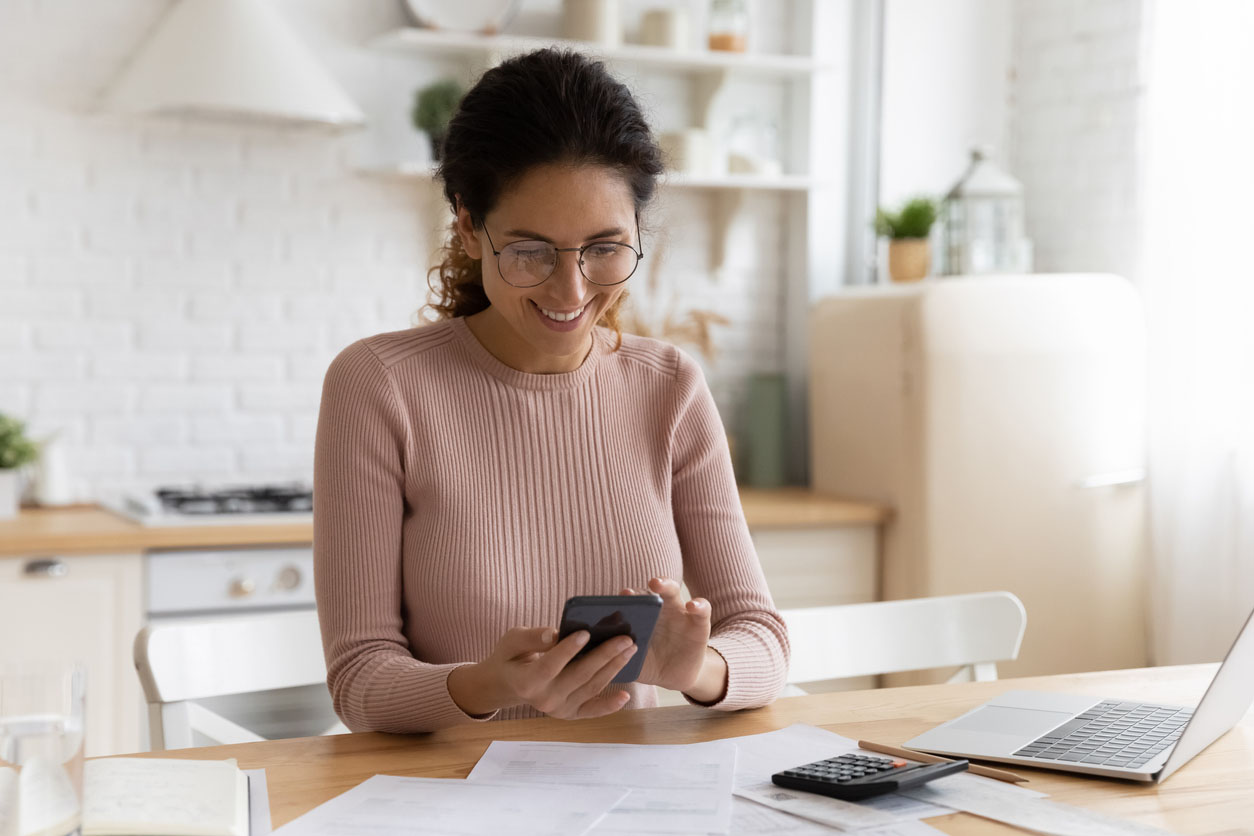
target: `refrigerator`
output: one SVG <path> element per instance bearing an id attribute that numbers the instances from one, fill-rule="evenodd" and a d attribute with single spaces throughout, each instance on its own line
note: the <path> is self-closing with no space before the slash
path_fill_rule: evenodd
<path id="1" fill-rule="evenodd" d="M 1001 677 L 1135 667 L 1147 665 L 1146 396 L 1146 337 L 1142 306 L 1135 288 L 1122 277 L 1099 274 L 1038 274 L 936 278 L 913 284 L 853 288 L 818 301 L 812 311 L 809 352 L 811 483 L 818 492 L 876 500 L 891 507 L 878 570 L 879 598 L 896 599 L 1001 589 L 1016 593 L 1027 609 L 1027 626 L 1019 660 L 998 665 Z M 892 676 L 887 685 L 937 681 L 941 673 Z"/>

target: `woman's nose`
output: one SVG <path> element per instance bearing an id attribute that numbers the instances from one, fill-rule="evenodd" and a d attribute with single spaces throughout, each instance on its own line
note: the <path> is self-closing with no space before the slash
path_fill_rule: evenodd
<path id="1" fill-rule="evenodd" d="M 579 262 L 581 255 L 578 251 L 559 251 L 557 263 L 548 281 L 552 286 L 548 289 L 564 303 L 569 303 L 572 307 L 578 305 L 585 299 L 586 281 L 580 269 Z"/>

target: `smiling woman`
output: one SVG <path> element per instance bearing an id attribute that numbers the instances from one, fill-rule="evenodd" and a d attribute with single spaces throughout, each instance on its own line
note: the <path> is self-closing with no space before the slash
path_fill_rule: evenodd
<path id="1" fill-rule="evenodd" d="M 655 685 L 683 692 L 691 701 L 727 710 L 765 704 L 779 692 L 787 670 L 788 636 L 770 597 L 741 511 L 722 424 L 698 365 L 674 346 L 620 332 L 618 309 L 644 250 L 639 224 L 662 170 L 660 151 L 631 93 L 599 64 L 574 53 L 545 50 L 514 58 L 487 72 L 463 100 L 447 131 L 440 173 L 454 218 L 442 263 L 431 271 L 440 322 L 351 344 L 332 362 L 324 384 L 315 455 L 315 575 L 329 683 L 337 712 L 351 729 L 416 732 L 477 720 L 527 716 L 589 717 L 656 704 Z M 646 588 L 662 598 L 662 612 L 647 648 L 622 635 L 581 654 L 587 630 L 559 639 L 554 626 L 567 597 L 624 593 Z M 646 654 L 638 681 L 620 686 L 610 682 L 636 652 Z M 684 601 L 681 583 L 697 597 Z"/>
<path id="2" fill-rule="evenodd" d="M 627 184 L 617 172 L 602 165 L 547 164 L 533 167 L 500 199 L 478 230 L 465 206 L 458 207 L 456 231 L 466 252 L 481 263 L 485 256 L 497 264 L 484 271 L 483 286 L 490 306 L 468 318 L 467 324 L 482 344 L 497 358 L 519 370 L 536 373 L 569 372 L 579 367 L 590 349 L 594 324 L 614 315 L 638 260 L 633 205 Z M 488 228 L 497 228 L 503 250 L 496 251 Z M 565 195 L 568 199 L 553 201 L 553 194 Z"/>

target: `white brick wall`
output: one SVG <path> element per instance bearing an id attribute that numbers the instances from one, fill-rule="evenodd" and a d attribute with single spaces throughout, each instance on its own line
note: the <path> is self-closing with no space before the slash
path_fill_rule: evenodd
<path id="1" fill-rule="evenodd" d="M 1010 168 L 1025 186 L 1027 235 L 1034 241 L 1037 271 L 1108 271 L 1133 277 L 1139 220 L 1139 169 L 1142 146 L 1142 39 L 1146 12 L 1144 0 L 1070 0 L 1018 0 L 1015 9 L 1014 81 L 1012 85 Z"/>
<path id="2" fill-rule="evenodd" d="M 428 185 L 359 174 L 353 167 L 372 135 L 330 135 L 322 131 L 133 117 L 100 111 L 98 96 L 169 3 L 165 0 L 113 0 L 101 4 L 60 0 L 7 0 L 0 7 L 0 410 L 26 418 L 37 437 L 60 429 L 84 498 L 131 483 L 309 477 L 322 373 L 337 350 L 363 335 L 410 326 L 426 292 L 426 267 L 447 222 L 438 194 Z M 735 319 L 730 328 L 716 330 L 721 353 L 707 369 L 726 421 L 735 427 L 743 372 L 782 368 L 780 313 L 784 199 L 776 195 L 749 195 L 725 273 L 715 280 L 708 271 L 708 195 L 684 191 L 652 219 L 659 232 L 676 223 L 660 281 L 663 310 L 673 294 L 681 308 L 711 308 Z M 273 0 L 284 16 L 360 102 L 402 101 L 447 66 L 373 53 L 361 46 L 369 37 L 404 22 L 399 0 Z M 755 2 L 762 49 L 785 50 L 787 8 Z M 553 30 L 558 2 L 530 3 L 520 26 Z M 692 2 L 694 39 L 701 31 L 705 4 Z M 632 1 L 623 10 L 633 21 L 649 3 Z M 635 295 L 648 304 L 643 269 Z"/>

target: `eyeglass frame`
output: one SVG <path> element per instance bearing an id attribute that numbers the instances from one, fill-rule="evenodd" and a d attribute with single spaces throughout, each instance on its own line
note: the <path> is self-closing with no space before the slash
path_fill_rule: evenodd
<path id="1" fill-rule="evenodd" d="M 639 218 L 637 213 L 635 219 L 637 238 L 640 249 L 621 242 L 607 241 L 595 241 L 579 247 L 564 248 L 556 247 L 550 242 L 539 239 L 522 239 L 505 245 L 506 247 L 525 241 L 538 241 L 549 245 L 558 254 L 565 252 L 578 252 L 577 266 L 582 277 L 590 283 L 599 287 L 613 287 L 623 284 L 633 276 L 644 256 L 642 237 L 640 233 Z M 594 281 L 588 277 L 583 268 L 583 255 L 585 250 L 591 247 L 608 243 L 627 247 L 636 255 L 637 260 L 630 273 L 624 278 L 616 282 L 606 284 Z M 556 273 L 558 262 L 556 258 L 552 269 L 546 277 L 533 285 L 517 285 L 507 279 L 501 270 L 500 257 L 502 250 L 497 250 L 485 223 L 481 223 L 481 227 L 487 237 L 498 268 L 498 273 L 503 280 L 512 287 L 529 288 L 540 286 Z"/>

